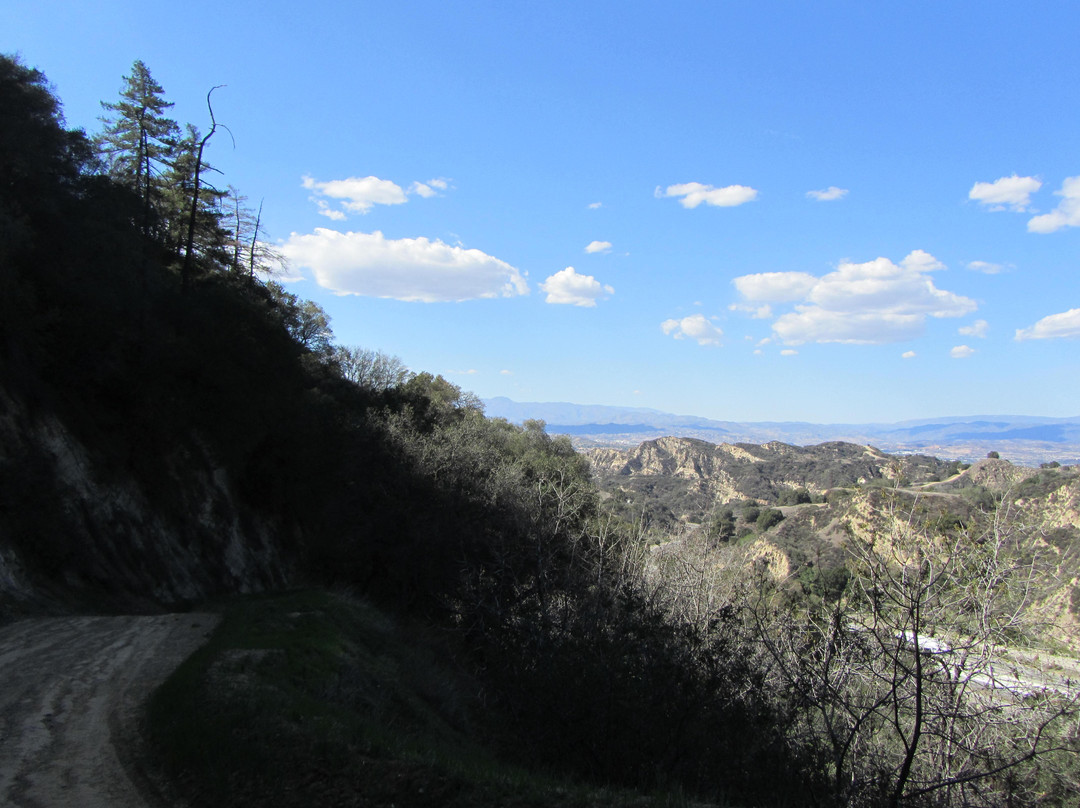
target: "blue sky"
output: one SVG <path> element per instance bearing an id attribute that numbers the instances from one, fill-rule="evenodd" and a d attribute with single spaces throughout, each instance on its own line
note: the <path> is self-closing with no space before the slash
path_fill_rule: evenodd
<path id="1" fill-rule="evenodd" d="M 215 84 L 214 111 L 234 136 L 213 139 L 207 158 L 256 205 L 262 199 L 268 236 L 290 257 L 289 289 L 328 310 L 338 342 L 380 349 L 486 397 L 647 407 L 726 420 L 884 421 L 978 413 L 1071 416 L 1080 415 L 1080 48 L 1080 5 L 1064 2 L 498 2 L 155 2 L 7 0 L 0 7 L 0 49 L 47 73 L 63 103 L 69 125 L 97 131 L 101 100 L 114 100 L 133 61 L 141 58 L 164 88 L 176 119 L 206 128 L 205 94 Z"/>

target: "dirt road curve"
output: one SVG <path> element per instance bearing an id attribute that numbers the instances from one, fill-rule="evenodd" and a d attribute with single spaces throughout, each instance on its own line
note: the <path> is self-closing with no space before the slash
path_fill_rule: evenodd
<path id="1" fill-rule="evenodd" d="M 0 805 L 34 808 L 158 808 L 163 802 L 137 763 L 139 710 L 147 695 L 185 658 L 203 642 L 218 619 L 212 614 L 186 614 L 158 616 L 35 618 L 0 627 Z"/>

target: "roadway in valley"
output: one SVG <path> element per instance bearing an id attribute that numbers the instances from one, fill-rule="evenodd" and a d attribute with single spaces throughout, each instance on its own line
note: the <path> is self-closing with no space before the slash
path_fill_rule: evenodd
<path id="1" fill-rule="evenodd" d="M 205 641 L 218 619 L 215 615 L 190 613 L 149 616 L 62 617 L 32 618 L 0 626 L 0 805 L 25 808 L 160 808 L 169 804 L 141 763 L 140 716 L 147 697 L 180 663 Z"/>

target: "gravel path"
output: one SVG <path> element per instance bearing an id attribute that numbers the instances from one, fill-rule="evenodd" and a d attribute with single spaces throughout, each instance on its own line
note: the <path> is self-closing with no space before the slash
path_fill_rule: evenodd
<path id="1" fill-rule="evenodd" d="M 138 763 L 140 710 L 151 691 L 208 637 L 218 618 L 208 614 L 174 614 L 153 616 L 34 618 L 0 627 L 0 805 L 39 808 L 157 808 L 166 804 Z"/>

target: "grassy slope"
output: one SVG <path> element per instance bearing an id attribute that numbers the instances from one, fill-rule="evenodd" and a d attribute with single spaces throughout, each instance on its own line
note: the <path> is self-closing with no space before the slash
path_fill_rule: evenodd
<path id="1" fill-rule="evenodd" d="M 680 804 L 678 796 L 646 797 L 580 787 L 502 763 L 481 744 L 486 722 L 476 684 L 456 666 L 444 642 L 422 630 L 405 628 L 364 602 L 318 590 L 233 600 L 223 605 L 224 621 L 209 642 L 183 665 L 152 698 L 148 732 L 166 773 L 186 799 L 199 806 L 571 806 L 638 806 Z"/>

